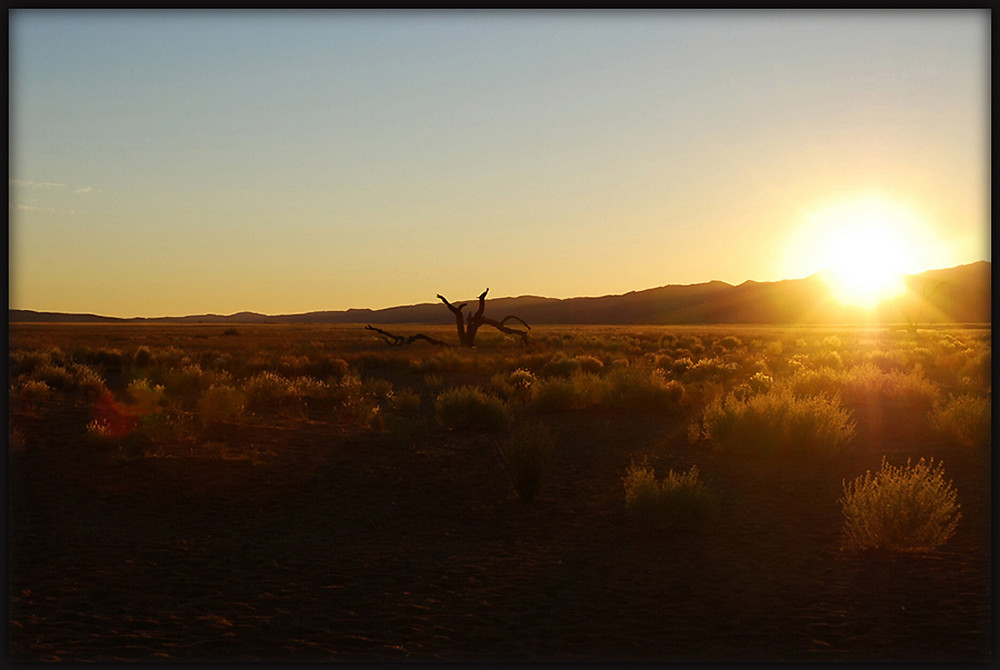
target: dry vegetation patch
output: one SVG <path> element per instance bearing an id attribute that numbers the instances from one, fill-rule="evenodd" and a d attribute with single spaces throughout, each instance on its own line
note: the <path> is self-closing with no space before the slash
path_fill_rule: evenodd
<path id="1" fill-rule="evenodd" d="M 290 660 L 867 660 L 922 661 L 933 650 L 946 660 L 981 661 L 990 658 L 990 329 L 928 329 L 917 332 L 839 328 L 534 326 L 530 347 L 483 333 L 475 348 L 390 347 L 359 326 L 84 326 L 13 324 L 8 361 L 11 528 L 11 656 L 21 660 Z M 447 338 L 454 325 L 418 329 Z"/>

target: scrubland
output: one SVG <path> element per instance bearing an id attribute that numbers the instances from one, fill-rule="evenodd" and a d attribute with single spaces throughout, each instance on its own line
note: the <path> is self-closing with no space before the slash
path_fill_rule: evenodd
<path id="1" fill-rule="evenodd" d="M 484 332 L 476 349 L 389 345 L 360 326 L 72 325 L 17 324 L 9 326 L 10 656 L 12 660 L 350 660 L 981 661 L 990 659 L 991 333 L 989 325 L 922 329 L 790 327 L 534 327 L 530 344 Z M 402 327 L 393 330 L 454 340 L 454 327 Z"/>

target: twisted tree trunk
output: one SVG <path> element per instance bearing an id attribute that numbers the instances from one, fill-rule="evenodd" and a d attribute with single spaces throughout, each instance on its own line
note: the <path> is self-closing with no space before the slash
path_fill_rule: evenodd
<path id="1" fill-rule="evenodd" d="M 466 316 L 464 312 L 465 304 L 453 305 L 443 295 L 436 295 L 452 313 L 455 318 L 459 342 L 462 347 L 474 347 L 475 337 L 480 327 L 484 325 L 490 326 L 506 334 L 520 336 L 522 345 L 529 345 L 528 332 L 530 326 L 516 315 L 509 315 L 498 321 L 488 318 L 484 316 L 486 295 L 490 289 L 486 289 L 478 298 L 478 307 L 475 313 Z M 451 346 L 447 343 L 421 333 L 406 337 L 393 334 L 367 324 L 366 329 L 378 332 L 389 345 L 396 346 L 407 345 L 419 340 L 423 340 L 438 346 Z M 518 322 L 524 326 L 524 330 L 508 326 L 506 322 L 514 320 Z"/>

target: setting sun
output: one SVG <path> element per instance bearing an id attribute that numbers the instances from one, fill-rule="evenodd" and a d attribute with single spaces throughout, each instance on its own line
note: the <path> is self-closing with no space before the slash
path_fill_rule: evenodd
<path id="1" fill-rule="evenodd" d="M 856 227 L 841 230 L 828 251 L 830 264 L 825 276 L 835 297 L 842 302 L 867 307 L 873 306 L 882 300 L 897 294 L 903 290 L 901 278 L 905 265 L 905 255 L 901 249 L 899 241 L 890 231 L 864 224 L 860 224 Z"/>
<path id="2" fill-rule="evenodd" d="M 915 213 L 899 203 L 875 196 L 847 200 L 819 210 L 812 215 L 804 229 L 810 255 L 821 271 L 834 297 L 842 303 L 871 308 L 886 299 L 899 294 L 903 289 L 902 275 L 927 270 L 934 246 L 925 225 Z"/>

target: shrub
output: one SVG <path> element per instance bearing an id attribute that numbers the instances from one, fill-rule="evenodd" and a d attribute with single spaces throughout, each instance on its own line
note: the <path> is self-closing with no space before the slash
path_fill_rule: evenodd
<path id="1" fill-rule="evenodd" d="M 604 366 L 602 361 L 594 356 L 586 355 L 579 355 L 573 359 L 578 363 L 579 369 L 586 373 L 596 373 L 601 371 Z"/>
<path id="2" fill-rule="evenodd" d="M 189 394 L 193 395 L 198 393 L 202 390 L 205 375 L 200 366 L 196 364 L 192 364 L 177 368 L 165 370 L 162 375 L 165 388 L 173 395 L 185 395 Z"/>
<path id="3" fill-rule="evenodd" d="M 420 395 L 413 391 L 405 388 L 395 391 L 387 400 L 388 407 L 393 411 L 406 412 L 414 411 L 420 408 L 421 402 Z"/>
<path id="4" fill-rule="evenodd" d="M 576 409 L 578 405 L 576 384 L 571 380 L 559 377 L 555 378 L 542 379 L 532 386 L 530 404 L 533 409 L 543 412 L 553 412 L 568 411 Z"/>
<path id="5" fill-rule="evenodd" d="M 929 417 L 929 421 L 932 431 L 940 437 L 963 446 L 972 447 L 989 445 L 991 440 L 991 396 L 977 396 L 969 394 L 964 394 L 936 404 Z"/>
<path id="6" fill-rule="evenodd" d="M 719 347 L 725 350 L 732 350 L 743 346 L 743 342 L 738 337 L 731 335 L 727 335 L 720 339 L 718 342 Z"/>
<path id="7" fill-rule="evenodd" d="M 264 371 L 257 374 L 244 382 L 243 389 L 246 394 L 248 403 L 257 404 L 292 395 L 292 391 L 289 380 L 282 376 L 268 371 Z"/>
<path id="8" fill-rule="evenodd" d="M 633 367 L 613 370 L 605 377 L 603 387 L 599 392 L 598 403 L 605 407 L 627 410 L 662 410 L 670 412 L 675 411 L 680 407 L 684 397 L 684 385 L 675 380 L 668 380 L 661 370 L 644 367 Z"/>
<path id="9" fill-rule="evenodd" d="M 19 383 L 10 387 L 10 398 L 14 403 L 33 410 L 52 397 L 54 391 L 43 381 L 28 379 L 21 379 Z"/>
<path id="10" fill-rule="evenodd" d="M 89 349 L 80 347 L 74 354 L 74 358 L 83 363 L 93 365 L 106 371 L 120 372 L 123 368 L 125 362 L 125 358 L 121 351 L 117 349 Z"/>
<path id="11" fill-rule="evenodd" d="M 364 393 L 376 401 L 380 405 L 388 404 L 395 395 L 392 383 L 390 381 L 382 379 L 372 379 L 365 381 L 362 385 L 362 389 Z"/>
<path id="12" fill-rule="evenodd" d="M 127 393 L 134 403 L 133 409 L 138 413 L 153 413 L 157 410 L 164 394 L 164 386 L 152 385 L 147 379 L 138 379 L 131 382 L 127 388 Z"/>
<path id="13" fill-rule="evenodd" d="M 653 470 L 645 458 L 641 464 L 631 463 L 623 479 L 626 505 L 630 514 L 640 522 L 652 525 L 687 528 L 699 525 L 717 511 L 718 499 L 714 492 L 700 480 L 697 466 L 692 466 L 688 472 L 676 472 L 671 469 L 662 481 L 658 481 Z"/>
<path id="14" fill-rule="evenodd" d="M 526 502 L 531 502 L 538 496 L 551 474 L 555 451 L 555 441 L 547 429 L 541 425 L 528 425 L 515 428 L 501 444 L 499 448 L 506 472 L 519 498 Z"/>
<path id="15" fill-rule="evenodd" d="M 168 409 L 140 416 L 134 435 L 142 441 L 155 441 L 159 442 L 180 439 L 189 434 L 190 419 L 188 414 L 178 411 Z"/>
<path id="16" fill-rule="evenodd" d="M 347 375 L 334 384 L 332 380 L 328 392 L 330 397 L 339 404 L 338 413 L 344 419 L 377 429 L 383 427 L 383 417 L 380 406 L 375 396 L 356 373 Z"/>
<path id="17" fill-rule="evenodd" d="M 443 376 L 434 374 L 425 374 L 422 378 L 427 389 L 431 391 L 437 391 L 443 388 L 444 384 Z"/>
<path id="18" fill-rule="evenodd" d="M 322 358 L 322 359 L 310 362 L 304 367 L 303 371 L 307 374 L 318 379 L 333 379 L 337 380 L 341 379 L 349 373 L 349 364 L 344 360 L 340 358 Z"/>
<path id="19" fill-rule="evenodd" d="M 491 379 L 492 386 L 509 399 L 527 400 L 531 395 L 531 389 L 538 380 L 534 373 L 529 370 L 522 368 L 518 368 L 513 371 L 508 373 L 496 373 Z"/>
<path id="20" fill-rule="evenodd" d="M 763 372 L 756 372 L 744 382 L 735 387 L 733 392 L 737 397 L 745 398 L 757 394 L 765 393 L 769 391 L 774 387 L 775 381 L 773 377 Z"/>
<path id="21" fill-rule="evenodd" d="M 500 398 L 486 393 L 477 387 L 465 386 L 445 391 L 438 395 L 435 401 L 436 416 L 444 427 L 455 430 L 481 430 L 496 431 L 506 427 L 510 418 L 508 407 Z"/>
<path id="22" fill-rule="evenodd" d="M 140 345 L 134 353 L 132 361 L 133 366 L 137 368 L 148 368 L 152 366 L 153 362 L 153 356 L 151 351 L 146 345 Z"/>
<path id="23" fill-rule="evenodd" d="M 518 368 L 511 372 L 508 376 L 507 380 L 510 385 L 517 389 L 530 389 L 537 381 L 537 377 L 529 370 L 522 368 Z"/>
<path id="24" fill-rule="evenodd" d="M 718 357 L 701 358 L 684 370 L 685 359 L 675 360 L 675 373 L 681 370 L 685 381 L 696 382 L 715 380 L 726 380 L 739 370 L 737 364 L 725 361 Z"/>
<path id="25" fill-rule="evenodd" d="M 198 402 L 198 414 L 203 425 L 207 426 L 214 423 L 231 422 L 238 418 L 243 412 L 246 402 L 246 394 L 240 390 L 230 386 L 218 385 L 212 385 L 203 392 Z"/>
<path id="26" fill-rule="evenodd" d="M 840 501 L 844 516 L 843 537 L 847 548 L 859 550 L 874 549 L 909 552 L 929 551 L 941 546 L 952 536 L 961 517 L 955 491 L 949 482 L 945 483 L 942 463 L 934 465 L 934 461 L 926 462 L 923 458 L 913 467 L 908 459 L 905 467 L 892 467 L 883 457 L 880 471 L 874 475 L 870 471 L 851 482 L 844 482 L 844 494 Z"/>
<path id="27" fill-rule="evenodd" d="M 329 393 L 329 385 L 317 379 L 307 376 L 300 376 L 293 379 L 288 382 L 288 389 L 289 395 L 299 398 L 319 398 L 326 397 Z"/>
<path id="28" fill-rule="evenodd" d="M 73 386 L 73 378 L 69 371 L 60 366 L 49 363 L 45 363 L 35 369 L 32 374 L 33 379 L 44 383 L 51 388 L 57 390 L 70 390 Z"/>
<path id="29" fill-rule="evenodd" d="M 94 419 L 86 426 L 86 433 L 89 440 L 94 443 L 106 444 L 114 440 L 116 436 L 114 431 L 107 420 L 103 419 Z"/>
<path id="30" fill-rule="evenodd" d="M 563 352 L 558 352 L 541 368 L 540 375 L 544 377 L 568 377 L 581 368 L 581 364 L 578 360 L 567 357 Z"/>
<path id="31" fill-rule="evenodd" d="M 929 410 L 940 394 L 936 385 L 919 373 L 885 372 L 873 364 L 866 363 L 841 371 L 825 368 L 817 370 L 799 370 L 794 374 L 789 383 L 794 392 L 802 395 L 839 394 L 845 402 L 860 403 L 868 399 L 901 401 L 915 408 Z"/>
<path id="32" fill-rule="evenodd" d="M 822 395 L 811 397 L 797 397 L 785 389 L 751 396 L 742 399 L 732 394 L 712 400 L 704 410 L 703 423 L 707 438 L 726 448 L 759 454 L 780 453 L 787 455 L 826 454 L 835 452 L 847 446 L 855 435 L 855 424 L 849 412 L 841 407 L 836 399 Z"/>
<path id="33" fill-rule="evenodd" d="M 8 357 L 9 365 L 8 374 L 13 377 L 23 375 L 31 375 L 35 370 L 49 362 L 49 356 L 43 352 L 35 351 L 17 351 L 15 352 L 10 352 Z"/>
<path id="34" fill-rule="evenodd" d="M 69 369 L 71 376 L 73 389 L 90 399 L 95 399 L 106 390 L 105 382 L 102 376 L 94 370 L 88 366 L 80 364 L 70 364 Z"/>

